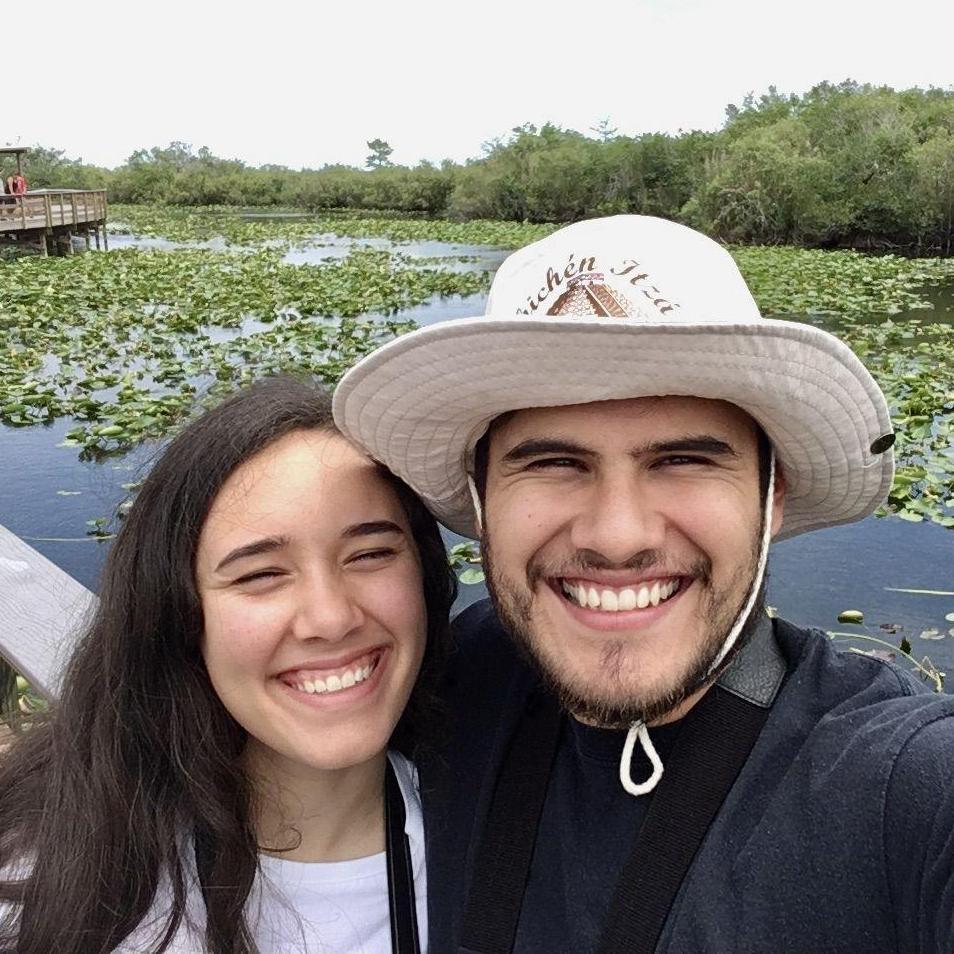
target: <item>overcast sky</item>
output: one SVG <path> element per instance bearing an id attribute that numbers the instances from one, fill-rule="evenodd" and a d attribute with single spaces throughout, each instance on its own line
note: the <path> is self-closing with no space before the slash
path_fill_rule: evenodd
<path id="1" fill-rule="evenodd" d="M 148 5 L 122 0 L 46 1 L 31 12 L 26 25 L 7 26 L 0 62 L 8 102 L 0 111 L 0 143 L 42 143 L 99 165 L 118 166 L 134 149 L 181 140 L 254 164 L 273 162 L 297 168 L 335 162 L 363 165 L 367 139 L 379 137 L 391 142 L 397 163 L 479 156 L 482 143 L 526 122 L 553 122 L 585 132 L 605 116 L 622 133 L 720 128 L 726 105 L 774 84 L 783 92 L 803 92 L 819 81 L 851 79 L 901 88 L 954 85 L 954 0 L 802 0 L 782 3 L 771 0 L 628 0 L 591 0 L 553 3 L 489 0 L 465 4 L 434 0 L 352 0 L 339 5 L 268 0 L 253 5 L 174 0 Z"/>

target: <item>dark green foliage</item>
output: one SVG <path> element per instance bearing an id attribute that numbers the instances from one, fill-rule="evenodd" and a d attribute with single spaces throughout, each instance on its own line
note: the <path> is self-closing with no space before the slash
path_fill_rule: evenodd
<path id="1" fill-rule="evenodd" d="M 32 185 L 90 187 L 108 184 L 111 200 L 136 203 L 292 207 L 318 212 L 334 209 L 380 210 L 468 219 L 490 219 L 540 223 L 627 212 L 658 215 L 690 224 L 728 242 L 951 252 L 954 235 L 954 91 L 937 89 L 900 91 L 846 81 L 840 84 L 821 83 L 803 95 L 781 95 L 775 88 L 727 108 L 725 126 L 718 132 L 650 133 L 634 137 L 620 136 L 607 119 L 591 129 L 592 137 L 551 124 L 525 125 L 486 145 L 484 155 L 461 166 L 446 160 L 439 168 L 425 161 L 414 167 L 391 165 L 391 146 L 381 138 L 368 141 L 370 171 L 340 165 L 297 171 L 278 166 L 249 167 L 240 161 L 221 159 L 180 142 L 134 153 L 123 167 L 109 172 L 64 159 L 61 152 L 38 149 L 29 158 L 27 173 Z"/>
<path id="2" fill-rule="evenodd" d="M 370 152 L 366 160 L 366 164 L 369 169 L 378 169 L 392 166 L 393 164 L 390 159 L 393 149 L 388 142 L 378 138 L 366 142 Z"/>
<path id="3" fill-rule="evenodd" d="M 79 159 L 67 159 L 63 150 L 38 146 L 31 146 L 22 159 L 23 173 L 30 189 L 56 188 L 89 190 L 105 188 L 111 174 L 108 170 L 85 164 Z M 11 156 L 0 157 L 0 170 L 4 178 L 16 170 L 16 160 Z"/>

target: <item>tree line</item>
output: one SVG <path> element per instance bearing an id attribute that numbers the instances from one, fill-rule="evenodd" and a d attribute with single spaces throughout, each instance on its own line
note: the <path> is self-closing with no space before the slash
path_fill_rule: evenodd
<path id="1" fill-rule="evenodd" d="M 900 90 L 848 82 L 819 84 L 803 95 L 782 95 L 774 88 L 728 108 L 720 131 L 621 136 L 605 121 L 586 135 L 551 124 L 525 125 L 486 145 L 482 156 L 464 163 L 392 165 L 389 144 L 379 139 L 369 141 L 368 170 L 340 165 L 300 171 L 272 165 L 254 167 L 179 143 L 136 151 L 121 168 L 109 170 L 89 166 L 49 149 L 35 149 L 27 158 L 26 175 L 32 187 L 108 188 L 112 202 L 295 207 L 316 212 L 336 209 L 379 210 L 461 218 L 484 218 L 538 222 L 563 222 L 590 216 L 632 212 L 658 215 L 686 223 L 728 242 L 830 247 L 895 248 L 951 253 L 954 242 L 954 89 Z"/>

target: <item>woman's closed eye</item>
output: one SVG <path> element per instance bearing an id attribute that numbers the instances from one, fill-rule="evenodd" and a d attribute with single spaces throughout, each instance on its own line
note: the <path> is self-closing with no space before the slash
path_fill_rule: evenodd
<path id="1" fill-rule="evenodd" d="M 399 551 L 393 547 L 380 547 L 371 549 L 359 551 L 348 558 L 347 563 L 352 564 L 372 564 L 386 560 L 395 556 Z"/>
<path id="2" fill-rule="evenodd" d="M 233 585 L 247 585 L 254 584 L 276 579 L 284 575 L 286 571 L 279 568 L 263 568 L 245 574 L 233 580 Z"/>

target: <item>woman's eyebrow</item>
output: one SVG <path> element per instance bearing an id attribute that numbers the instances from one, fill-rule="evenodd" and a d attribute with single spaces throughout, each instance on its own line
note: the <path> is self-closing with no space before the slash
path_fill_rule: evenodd
<path id="1" fill-rule="evenodd" d="M 267 537 L 236 548 L 229 552 L 216 566 L 215 572 L 218 572 L 228 565 L 240 559 L 276 551 L 287 546 L 289 542 L 288 538 L 284 536 Z"/>
<path id="2" fill-rule="evenodd" d="M 383 520 L 364 522 L 352 525 L 343 530 L 341 536 L 346 539 L 350 539 L 363 536 L 383 534 L 404 534 L 404 530 L 398 525 L 390 521 Z"/>

